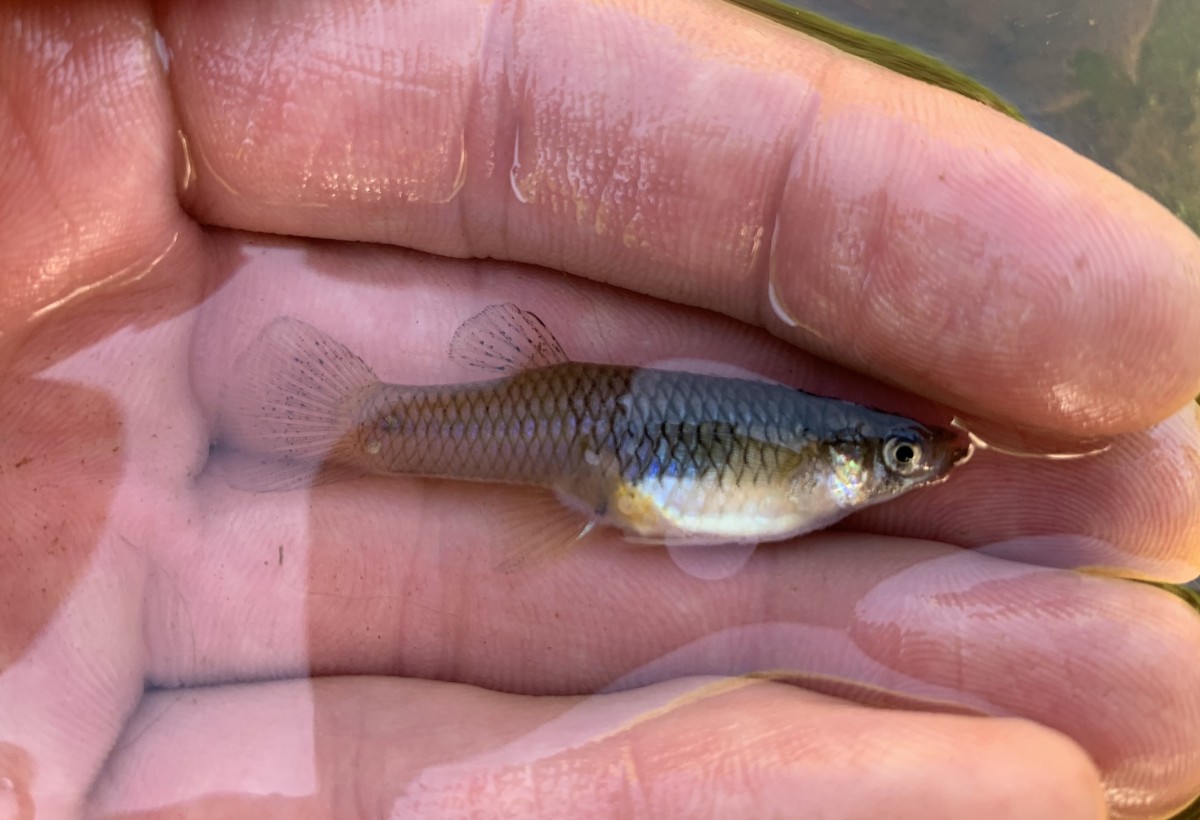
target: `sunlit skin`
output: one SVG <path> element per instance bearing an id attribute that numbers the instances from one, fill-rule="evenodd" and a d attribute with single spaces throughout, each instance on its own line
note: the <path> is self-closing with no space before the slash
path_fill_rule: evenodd
<path id="1" fill-rule="evenodd" d="M 0 17 L 0 499 L 0 806 L 39 816 L 455 815 L 475 808 L 537 816 L 1158 817 L 1200 792 L 1200 666 L 1200 620 L 1177 598 L 1113 574 L 1181 581 L 1200 573 L 1200 389 L 1200 241 L 1146 197 L 1050 140 L 974 102 L 887 74 L 722 3 L 430 3 L 196 4 L 6 5 Z M 461 319 L 500 301 L 528 306 L 578 360 L 640 365 L 698 359 L 915 417 L 948 412 L 1065 442 L 1111 435 L 1110 451 L 1078 462 L 1025 461 L 982 452 L 943 483 L 851 517 L 832 531 L 760 549 L 737 571 L 689 564 L 668 550 L 624 546 L 617 534 L 524 572 L 498 573 L 493 564 L 524 536 L 497 524 L 526 499 L 488 485 L 404 478 L 346 480 L 307 491 L 249 493 L 230 486 L 210 448 L 238 354 L 279 315 L 313 323 L 355 351 L 388 383 L 439 385 L 472 377 L 445 354 Z"/>

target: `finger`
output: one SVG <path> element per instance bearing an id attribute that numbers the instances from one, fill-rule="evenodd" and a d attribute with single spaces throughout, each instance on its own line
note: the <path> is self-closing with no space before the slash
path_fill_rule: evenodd
<path id="1" fill-rule="evenodd" d="M 315 324 L 365 358 L 383 380 L 401 383 L 438 383 L 478 380 L 480 373 L 449 363 L 446 351 L 457 324 L 491 302 L 513 301 L 543 317 L 573 359 L 650 366 L 670 357 L 731 364 L 820 394 L 842 397 L 945 425 L 948 413 L 825 364 L 748 327 L 714 317 L 532 271 L 369 250 L 345 258 L 314 248 L 256 252 L 205 310 L 192 353 L 195 392 L 214 437 L 221 396 L 236 359 L 264 325 L 279 315 L 292 315 Z M 938 540 L 965 546 L 1009 545 L 1008 557 L 1063 567 L 1099 567 L 1181 582 L 1200 573 L 1200 425 L 1189 411 L 1146 433 L 1123 436 L 1102 456 L 1063 462 L 1043 461 L 981 453 L 942 485 L 917 492 L 846 521 L 847 528 Z M 236 259 L 239 251 L 231 248 L 223 254 Z"/>
<path id="2" fill-rule="evenodd" d="M 868 710 L 773 684 L 712 680 L 682 681 L 601 698 L 533 698 L 498 694 L 463 686 L 393 679 L 347 678 L 230 687 L 191 693 L 161 693 L 148 698 L 98 787 L 92 810 L 99 816 L 157 811 L 218 813 L 232 817 L 279 813 L 338 817 L 370 805 L 381 816 L 439 816 L 483 813 L 488 816 L 800 816 L 877 817 L 883 805 L 891 817 L 1103 817 L 1105 808 L 1094 770 L 1079 749 L 1056 734 L 1025 723 Z"/>
<path id="3" fill-rule="evenodd" d="M 970 463 L 954 472 L 952 483 L 864 511 L 845 522 L 847 528 L 938 540 L 979 549 L 1007 559 L 1048 566 L 1085 569 L 1135 577 L 1185 582 L 1200 575 L 1200 407 L 1191 403 L 1173 417 L 1147 431 L 1118 437 L 1106 452 L 1072 461 L 1020 458 L 988 452 L 977 453 Z"/>
<path id="4" fill-rule="evenodd" d="M 151 280 L 165 258 L 171 255 L 177 277 L 191 273 L 190 265 L 203 257 L 194 247 L 199 233 L 183 216 L 175 198 L 175 128 L 161 66 L 152 43 L 153 30 L 140 3 L 108 3 L 98 7 L 73 4 L 14 3 L 0 11 L 0 162 L 5 183 L 0 189 L 0 268 L 4 273 L 4 287 L 0 289 L 0 364 L 6 362 L 20 341 L 54 311 L 98 294 L 97 288 L 135 288 Z M 78 343 L 82 332 L 67 334 L 70 343 Z"/>
<path id="5" fill-rule="evenodd" d="M 446 255 L 498 257 L 538 263 L 758 322 L 825 356 L 985 417 L 1075 434 L 1128 431 L 1162 419 L 1200 391 L 1200 242 L 1159 205 L 1064 147 L 972 101 L 888 73 L 724 4 L 496 4 L 464 1 L 397 6 L 382 17 L 374 5 L 350 6 L 332 20 L 289 5 L 174 5 L 162 22 L 172 57 L 170 78 L 197 170 L 189 207 L 204 221 L 258 231 L 397 243 Z"/>

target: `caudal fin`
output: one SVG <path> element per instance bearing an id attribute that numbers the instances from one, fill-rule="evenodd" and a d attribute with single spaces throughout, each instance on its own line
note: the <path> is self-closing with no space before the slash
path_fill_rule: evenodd
<path id="1" fill-rule="evenodd" d="M 325 483 L 361 474 L 355 462 L 353 447 L 356 412 L 365 390 L 379 381 L 371 370 L 355 353 L 323 332 L 293 317 L 282 317 L 268 324 L 238 359 L 222 399 L 219 424 L 220 447 L 236 451 L 230 461 L 229 480 L 236 488 L 258 491 L 280 491 Z"/>

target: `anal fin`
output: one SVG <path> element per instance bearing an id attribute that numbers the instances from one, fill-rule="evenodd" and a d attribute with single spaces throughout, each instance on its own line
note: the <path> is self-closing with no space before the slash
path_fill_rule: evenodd
<path id="1" fill-rule="evenodd" d="M 495 569 L 506 574 L 554 561 L 568 554 L 584 540 L 596 525 L 596 521 L 563 504 L 553 492 L 544 488 L 518 486 L 505 488 L 506 503 L 504 511 L 498 517 L 498 530 L 507 546 L 505 557 L 495 565 Z"/>

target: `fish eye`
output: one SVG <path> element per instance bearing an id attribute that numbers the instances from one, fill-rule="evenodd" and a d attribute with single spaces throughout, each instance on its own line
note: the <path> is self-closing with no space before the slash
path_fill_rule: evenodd
<path id="1" fill-rule="evenodd" d="M 924 451 L 921 443 L 906 437 L 891 437 L 885 443 L 883 449 L 884 463 L 888 470 L 901 476 L 910 476 L 917 472 L 923 467 Z"/>

